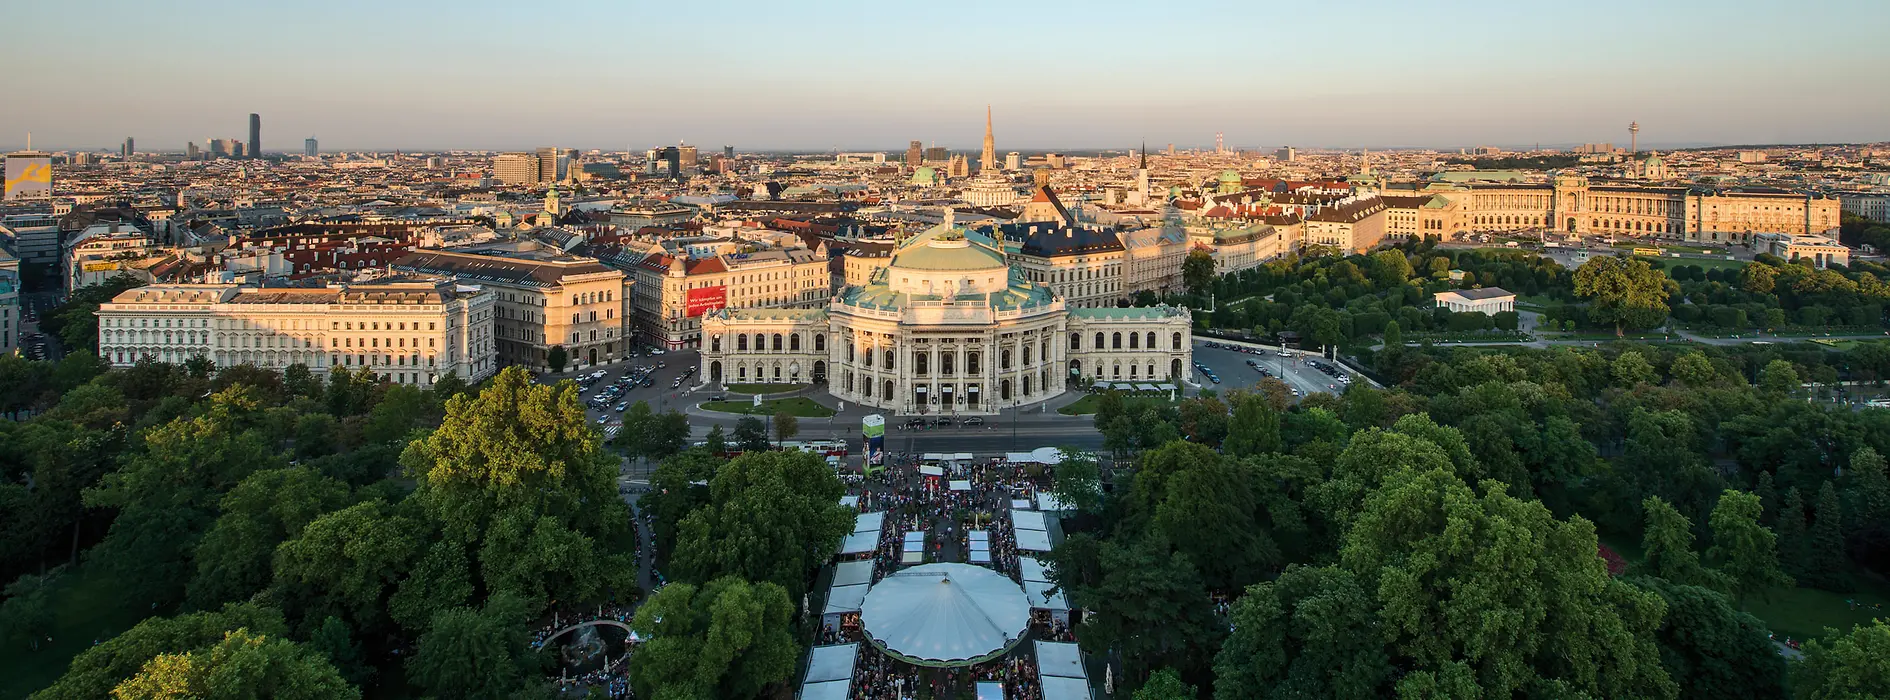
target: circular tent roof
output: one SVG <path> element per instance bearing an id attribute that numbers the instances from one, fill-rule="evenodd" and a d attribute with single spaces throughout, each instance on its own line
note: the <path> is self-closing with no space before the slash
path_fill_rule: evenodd
<path id="1" fill-rule="evenodd" d="M 958 667 L 979 663 L 1005 654 L 1022 639 L 1029 622 L 1029 605 L 1023 590 L 1012 580 L 984 567 L 954 563 L 921 565 L 891 574 L 869 589 L 861 608 L 862 623 L 870 643 L 906 663 L 934 667 Z"/>

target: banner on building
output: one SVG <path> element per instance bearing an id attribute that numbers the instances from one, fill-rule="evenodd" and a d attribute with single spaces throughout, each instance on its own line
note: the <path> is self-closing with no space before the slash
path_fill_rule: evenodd
<path id="1" fill-rule="evenodd" d="M 708 312 L 721 309 L 727 306 L 726 286 L 716 286 L 689 290 L 685 294 L 684 307 L 684 316 L 690 318 L 698 317 Z"/>
<path id="2" fill-rule="evenodd" d="M 8 156 L 6 160 L 5 168 L 4 199 L 9 201 L 18 199 L 47 198 L 51 196 L 52 171 L 50 156 Z"/>

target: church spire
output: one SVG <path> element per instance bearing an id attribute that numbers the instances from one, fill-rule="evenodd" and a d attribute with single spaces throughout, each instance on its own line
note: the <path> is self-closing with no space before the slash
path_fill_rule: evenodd
<path id="1" fill-rule="evenodd" d="M 984 137 L 980 165 L 981 174 L 996 172 L 996 159 L 992 127 L 991 107 L 987 103 L 987 122 Z"/>

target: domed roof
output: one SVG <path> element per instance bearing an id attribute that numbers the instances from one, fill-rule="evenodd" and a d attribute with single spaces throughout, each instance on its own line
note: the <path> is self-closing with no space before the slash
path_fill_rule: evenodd
<path id="1" fill-rule="evenodd" d="M 898 249 L 889 264 L 893 268 L 899 269 L 933 271 L 961 271 L 1007 269 L 1008 265 L 1002 255 L 988 246 L 968 240 L 962 231 L 947 224 L 941 224 L 913 238 Z"/>
<path id="2" fill-rule="evenodd" d="M 1231 169 L 1222 172 L 1219 177 L 1219 182 L 1224 183 L 1237 183 L 1242 182 L 1242 176 L 1236 171 Z"/>
<path id="3" fill-rule="evenodd" d="M 909 180 L 909 184 L 916 184 L 929 185 L 935 183 L 937 179 L 937 173 L 935 169 L 929 166 L 922 166 L 914 170 Z"/>

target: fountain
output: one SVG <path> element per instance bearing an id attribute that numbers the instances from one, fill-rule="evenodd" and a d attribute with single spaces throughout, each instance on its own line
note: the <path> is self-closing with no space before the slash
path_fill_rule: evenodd
<path id="1" fill-rule="evenodd" d="M 598 627 L 594 625 L 587 625 L 573 632 L 571 641 L 565 644 L 560 651 L 561 656 L 568 669 L 580 673 L 587 672 L 598 667 L 598 659 L 608 651 L 608 643 L 598 632 Z"/>

